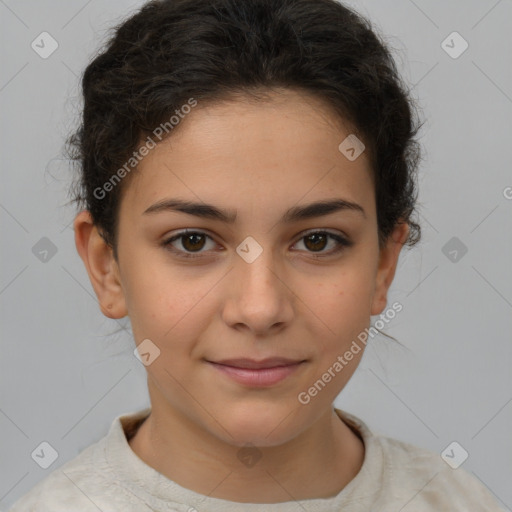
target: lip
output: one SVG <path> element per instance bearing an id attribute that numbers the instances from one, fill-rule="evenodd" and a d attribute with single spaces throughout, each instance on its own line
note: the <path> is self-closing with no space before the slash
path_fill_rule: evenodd
<path id="1" fill-rule="evenodd" d="M 206 361 L 214 368 L 228 377 L 240 384 L 252 387 L 267 387 L 275 385 L 294 373 L 305 361 L 303 360 L 292 360 L 284 358 L 270 358 L 258 361 L 249 359 L 236 359 L 217 361 Z"/>

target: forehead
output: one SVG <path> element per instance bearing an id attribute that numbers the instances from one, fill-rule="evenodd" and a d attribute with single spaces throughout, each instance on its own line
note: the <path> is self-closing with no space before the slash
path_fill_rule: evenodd
<path id="1" fill-rule="evenodd" d="M 350 125 L 342 120 L 322 101 L 309 95 L 294 91 L 272 93 L 267 101 L 252 101 L 246 97 L 212 104 L 198 105 L 181 119 L 179 129 L 157 145 L 140 162 L 124 195 L 122 209 L 129 215 L 142 215 L 143 211 L 152 204 L 168 197 L 179 197 L 196 202 L 204 202 L 237 209 L 250 208 L 275 208 L 280 205 L 285 209 L 303 199 L 310 201 L 327 196 L 344 195 L 349 200 L 367 204 L 367 209 L 372 209 L 369 199 L 373 198 L 373 175 L 367 155 L 363 152 L 355 161 L 351 161 L 340 151 L 339 146 L 352 132 Z"/>

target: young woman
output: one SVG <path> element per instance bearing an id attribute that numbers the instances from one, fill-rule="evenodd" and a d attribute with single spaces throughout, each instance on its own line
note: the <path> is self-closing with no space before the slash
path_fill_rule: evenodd
<path id="1" fill-rule="evenodd" d="M 397 440 L 373 434 L 362 420 L 332 405 L 355 371 L 364 351 L 370 317 L 396 309 L 386 301 L 403 244 L 414 245 L 420 238 L 420 227 L 412 220 L 416 199 L 415 174 L 419 157 L 413 108 L 388 49 L 373 31 L 369 22 L 334 0 L 163 0 L 151 2 L 117 28 L 105 49 L 88 65 L 83 77 L 83 124 L 70 141 L 82 173 L 74 195 L 81 209 L 74 222 L 76 247 L 85 265 L 103 313 L 110 318 L 130 317 L 137 353 L 147 371 L 151 408 L 117 417 L 107 435 L 47 477 L 15 505 L 11 511 L 300 511 L 500 511 L 490 492 L 462 469 L 453 469 L 438 455 Z"/>

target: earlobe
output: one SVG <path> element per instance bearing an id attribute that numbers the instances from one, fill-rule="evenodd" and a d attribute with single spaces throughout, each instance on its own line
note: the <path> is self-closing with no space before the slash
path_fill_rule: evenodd
<path id="1" fill-rule="evenodd" d="M 105 316 L 113 319 L 122 318 L 127 315 L 126 303 L 120 280 L 118 265 L 113 256 L 112 248 L 106 243 L 93 223 L 90 211 L 84 210 L 79 213 L 74 220 L 75 244 L 78 252 L 84 264 L 99 302 L 100 309 Z"/>
<path id="2" fill-rule="evenodd" d="M 373 296 L 371 308 L 371 315 L 377 315 L 383 312 L 387 303 L 387 294 L 393 280 L 401 250 L 409 234 L 410 226 L 406 223 L 397 223 L 394 230 L 389 237 L 385 246 L 380 250 L 379 265 L 377 270 L 375 291 Z"/>

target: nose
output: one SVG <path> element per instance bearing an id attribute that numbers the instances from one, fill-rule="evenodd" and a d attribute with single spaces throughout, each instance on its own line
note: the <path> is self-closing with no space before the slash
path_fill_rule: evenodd
<path id="1" fill-rule="evenodd" d="M 224 304 L 223 315 L 224 320 L 230 327 L 240 330 L 249 330 L 252 334 L 262 336 L 275 333 L 290 323 L 293 316 L 293 294 L 282 266 L 277 264 L 271 250 L 264 250 L 255 260 L 250 263 L 237 255 L 234 264 L 234 269 L 229 273 L 227 299 Z"/>

